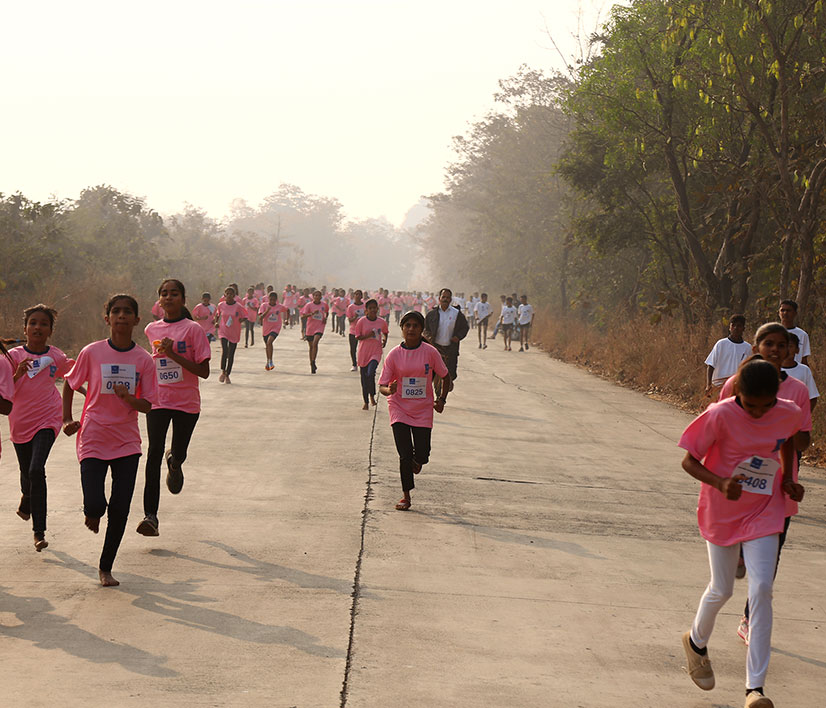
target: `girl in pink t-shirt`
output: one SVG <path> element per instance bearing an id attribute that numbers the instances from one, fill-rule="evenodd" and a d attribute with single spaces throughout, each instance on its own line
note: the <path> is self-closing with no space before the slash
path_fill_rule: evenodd
<path id="1" fill-rule="evenodd" d="M 215 341 L 214 331 L 215 332 L 214 318 L 215 306 L 211 304 L 211 294 L 206 292 L 201 295 L 201 301 L 192 309 L 192 319 L 202 327 L 210 342 Z"/>
<path id="2" fill-rule="evenodd" d="M 365 303 L 366 315 L 358 320 L 355 325 L 355 335 L 358 342 L 357 362 L 360 369 L 363 400 L 363 410 L 369 410 L 368 399 L 373 406 L 377 405 L 375 397 L 375 374 L 382 355 L 382 351 L 386 344 L 388 333 L 388 326 L 386 321 L 378 317 L 378 302 L 374 299 L 370 299 Z"/>
<path id="3" fill-rule="evenodd" d="M 105 308 L 105 320 L 110 328 L 110 338 L 89 344 L 82 349 L 75 364 L 65 377 L 63 392 L 63 432 L 70 436 L 78 433 L 77 452 L 80 465 L 86 527 L 98 534 L 101 517 L 108 511 L 107 527 L 99 565 L 100 582 L 104 586 L 114 586 L 120 584 L 111 574 L 112 566 L 126 526 L 135 484 L 141 448 L 137 412 L 148 413 L 157 401 L 156 373 L 152 357 L 132 340 L 133 329 L 139 323 L 138 304 L 132 296 L 121 294 L 111 297 Z M 80 421 L 74 421 L 72 407 L 74 390 L 80 390 L 85 383 L 88 388 Z M 112 475 L 111 493 L 108 502 L 105 493 L 106 474 L 110 467 Z"/>
<path id="4" fill-rule="evenodd" d="M 245 343 L 244 347 L 248 349 L 248 345 L 254 346 L 254 327 L 261 302 L 260 298 L 255 295 L 254 287 L 250 286 L 247 291 L 246 297 L 242 298 L 242 303 L 246 308 L 246 318 L 244 322 L 244 335 Z"/>
<path id="5" fill-rule="evenodd" d="M 262 325 L 262 335 L 264 340 L 266 353 L 266 359 L 265 370 L 270 371 L 274 369 L 273 356 L 273 349 L 274 341 L 280 333 L 283 325 L 283 319 L 284 315 L 289 313 L 288 308 L 278 303 L 277 293 L 270 292 L 266 301 L 262 303 L 258 311 L 258 318 Z"/>
<path id="6" fill-rule="evenodd" d="M 60 396 L 55 386 L 56 379 L 63 377 L 74 364 L 61 350 L 47 343 L 53 331 L 57 311 L 45 305 L 39 304 L 24 310 L 24 331 L 26 344 L 13 349 L 8 353 L 14 368 L 14 406 L 9 417 L 11 438 L 14 445 L 20 470 L 21 499 L 17 513 L 24 520 L 32 519 L 35 548 L 38 552 L 49 545 L 45 539 L 47 506 L 47 491 L 45 465 L 61 425 L 62 409 Z"/>
<path id="7" fill-rule="evenodd" d="M 316 290 L 313 294 L 313 300 L 305 305 L 301 310 L 301 314 L 304 333 L 304 337 L 309 344 L 309 357 L 312 375 L 317 372 L 316 360 L 318 352 L 319 342 L 323 334 L 327 322 L 329 311 L 327 304 L 321 301 L 322 291 Z"/>
<path id="8" fill-rule="evenodd" d="M 795 403 L 777 397 L 780 383 L 776 368 L 764 360 L 751 360 L 741 367 L 734 385 L 734 396 L 713 404 L 687 427 L 679 443 L 686 452 L 682 465 L 688 474 L 702 482 L 697 514 L 701 535 L 706 539 L 711 571 L 711 580 L 702 598 L 691 630 L 682 635 L 690 677 L 701 689 L 710 690 L 714 685 L 714 676 L 706 649 L 717 615 L 732 594 L 741 547 L 749 577 L 749 601 L 751 612 L 746 678 L 747 695 L 754 693 L 747 706 L 762 700 L 763 686 L 769 663 L 772 625 L 772 586 L 776 568 L 779 538 L 784 526 L 785 496 L 800 502 L 805 490 L 793 479 L 795 434 L 803 427 L 806 416 Z"/>
<path id="9" fill-rule="evenodd" d="M 161 463 L 165 460 L 167 468 L 166 486 L 173 495 L 181 491 L 184 481 L 182 466 L 187 457 L 188 447 L 201 410 L 199 378 L 208 379 L 211 352 L 208 340 L 202 328 L 186 315 L 185 298 L 185 286 L 178 279 L 165 279 L 158 290 L 165 317 L 146 326 L 145 333 L 150 343 L 156 375 L 157 401 L 147 415 L 148 448 L 146 461 L 143 503 L 145 516 L 137 528 L 137 532 L 146 536 L 159 536 L 158 512 L 160 495 Z M 166 450 L 166 439 L 170 423 L 172 427 L 171 449 Z"/>
<path id="10" fill-rule="evenodd" d="M 346 311 L 346 317 L 349 322 L 349 341 L 352 366 L 351 371 L 358 371 L 357 355 L 358 341 L 356 335 L 356 325 L 359 319 L 365 315 L 365 306 L 363 302 L 363 291 L 359 289 L 354 292 L 354 300 L 348 307 Z"/>
<path id="11" fill-rule="evenodd" d="M 222 347 L 221 370 L 219 381 L 223 383 L 231 384 L 230 375 L 238 342 L 240 341 L 241 321 L 247 317 L 246 307 L 235 299 L 236 291 L 231 285 L 225 289 L 225 300 L 216 307 L 215 318 Z"/>
<path id="12" fill-rule="evenodd" d="M 393 348 L 386 357 L 379 383 L 381 394 L 387 396 L 391 426 L 400 460 L 400 474 L 404 496 L 396 505 L 396 510 L 408 510 L 411 505 L 410 491 L 415 487 L 414 477 L 429 460 L 433 419 L 433 411 L 441 413 L 444 409 L 449 386 L 442 386 L 442 394 L 434 403 L 433 382 L 437 377 L 440 381 L 448 381 L 448 370 L 437 348 L 423 341 L 424 317 L 418 312 L 408 312 L 401 319 L 401 327 L 404 340 L 399 346 Z"/>

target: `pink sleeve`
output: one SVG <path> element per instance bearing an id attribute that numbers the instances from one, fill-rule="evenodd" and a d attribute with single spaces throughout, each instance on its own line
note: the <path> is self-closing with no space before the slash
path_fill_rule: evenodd
<path id="1" fill-rule="evenodd" d="M 731 376 L 725 383 L 722 388 L 719 396 L 719 400 L 730 397 L 734 395 L 733 389 L 733 385 L 735 376 Z"/>
<path id="2" fill-rule="evenodd" d="M 156 375 L 154 362 L 150 356 L 142 361 L 139 367 L 140 373 L 140 380 L 136 397 L 148 401 L 154 406 L 158 404 L 157 393 Z"/>
<path id="3" fill-rule="evenodd" d="M 3 361 L 0 364 L 0 398 L 9 401 L 13 400 L 15 388 L 14 389 L 13 372 L 11 364 L 5 357 L 2 357 Z"/>
<path id="4" fill-rule="evenodd" d="M 388 385 L 397 378 L 394 367 L 394 362 L 395 358 L 392 350 L 385 359 L 380 378 L 379 385 Z"/>
<path id="5" fill-rule="evenodd" d="M 678 446 L 684 449 L 698 460 L 703 460 L 717 437 L 715 421 L 716 417 L 713 412 L 713 408 L 710 408 L 697 417 L 685 430 L 680 439 Z"/>
<path id="6" fill-rule="evenodd" d="M 193 360 L 197 363 L 203 363 L 211 358 L 211 351 L 208 338 L 204 330 L 199 326 L 192 329 Z"/>
<path id="7" fill-rule="evenodd" d="M 88 381 L 88 355 L 84 348 L 79 354 L 73 367 L 67 373 L 64 377 L 64 379 L 74 391 L 78 390 L 84 383 Z"/>

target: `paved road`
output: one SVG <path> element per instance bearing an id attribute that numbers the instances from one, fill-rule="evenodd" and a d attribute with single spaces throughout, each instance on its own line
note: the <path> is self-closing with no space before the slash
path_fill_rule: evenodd
<path id="1" fill-rule="evenodd" d="M 693 521 L 697 484 L 680 470 L 676 440 L 689 419 L 685 414 L 533 352 L 523 354 L 464 347 L 456 390 L 435 427 L 432 461 L 419 476 L 411 512 L 392 510 L 400 495 L 397 461 L 383 400 L 375 412 L 361 412 L 358 375 L 349 371 L 346 340 L 327 334 L 321 344 L 318 375 L 310 376 L 304 344 L 289 330 L 277 341 L 276 372 L 265 373 L 262 346 L 239 351 L 231 387 L 212 377 L 203 384 L 204 409 L 187 464 L 185 488 L 179 497 L 161 496 L 161 536 L 150 540 L 133 532 L 142 515 L 139 490 L 113 574 L 123 583 L 117 590 L 98 587 L 96 569 L 101 541 L 82 526 L 80 484 L 72 440 L 60 439 L 49 463 L 49 549 L 38 555 L 31 545 L 30 527 L 16 518 L 17 474 L 6 421 L 0 425 L 4 448 L 0 476 L 0 706 L 276 706 L 280 707 L 499 706 L 738 708 L 743 704 L 744 648 L 735 633 L 746 585 L 721 614 L 711 648 L 719 686 L 710 694 L 695 688 L 683 671 L 680 641 L 708 577 L 705 551 Z M 778 707 L 820 707 L 826 678 L 826 475 L 804 469 L 809 495 L 791 530 L 776 588 L 774 650 L 768 685 Z"/>

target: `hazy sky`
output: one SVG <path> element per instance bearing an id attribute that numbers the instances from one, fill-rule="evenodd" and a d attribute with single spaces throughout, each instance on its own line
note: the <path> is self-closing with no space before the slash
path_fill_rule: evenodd
<path id="1" fill-rule="evenodd" d="M 578 13 L 576 4 L 566 0 L 430 1 L 303 0 L 237 1 L 48 2 L 5 4 L 0 43 L 4 83 L 0 103 L 3 148 L 0 159 L 0 192 L 20 191 L 31 198 L 76 197 L 83 187 L 105 183 L 147 198 L 150 206 L 164 214 L 180 210 L 187 201 L 220 219 L 233 198 L 242 197 L 254 204 L 286 181 L 308 192 L 340 199 L 349 218 L 385 216 L 397 225 L 420 196 L 440 190 L 452 138 L 492 107 L 498 80 L 514 74 L 521 63 L 548 69 L 563 65 L 546 35 L 545 24 L 567 52 L 574 52 Z M 583 0 L 586 33 L 594 28 L 595 9 L 606 4 Z"/>

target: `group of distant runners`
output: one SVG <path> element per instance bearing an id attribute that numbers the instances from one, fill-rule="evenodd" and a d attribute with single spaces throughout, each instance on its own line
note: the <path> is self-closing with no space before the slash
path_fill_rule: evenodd
<path id="1" fill-rule="evenodd" d="M 246 347 L 255 345 L 255 325 L 259 323 L 265 346 L 267 372 L 274 368 L 273 343 L 284 327 L 301 327 L 301 337 L 308 342 L 311 374 L 316 374 L 318 346 L 331 315 L 334 334 L 349 337 L 352 369 L 361 371 L 363 409 L 377 405 L 375 374 L 384 358 L 377 391 L 388 398 L 389 418 L 398 454 L 403 495 L 395 508 L 409 510 L 416 476 L 429 459 L 434 412 L 442 413 L 456 378 L 460 343 L 474 326 L 479 330 L 479 347 L 485 349 L 491 308 L 485 293 L 467 299 L 444 288 L 436 297 L 404 299 L 383 289 L 373 292 L 285 288 L 280 299 L 273 288 L 250 287 L 242 297 L 236 285 L 229 285 L 216 305 L 207 292 L 189 312 L 184 283 L 167 278 L 160 284 L 151 322 L 145 328 L 150 352 L 136 344 L 133 334 L 140 321 L 137 301 L 129 294 L 112 295 L 103 309 L 110 337 L 85 346 L 74 361 L 51 343 L 57 312 L 42 303 L 26 309 L 23 316 L 24 343 L 8 351 L 0 344 L 0 414 L 9 415 L 11 437 L 18 460 L 22 495 L 16 513 L 32 524 L 36 551 L 46 548 L 46 461 L 57 434 L 76 435 L 86 527 L 97 534 L 104 512 L 108 516 L 98 570 L 102 586 L 118 585 L 111 571 L 125 530 L 142 448 L 137 413 L 146 414 L 148 436 L 143 501 L 145 516 L 136 529 L 140 534 L 157 537 L 161 468 L 166 462 L 166 486 L 173 495 L 182 491 L 188 447 L 200 415 L 199 380 L 210 376 L 211 339 L 221 340 L 221 381 L 228 385 L 243 327 Z M 805 493 L 797 478 L 800 453 L 810 444 L 811 414 L 819 395 L 808 363 L 810 350 L 808 334 L 794 324 L 798 305 L 785 299 L 779 309 L 780 320 L 757 328 L 752 346 L 743 340 L 745 317 L 732 316 L 728 336 L 717 342 L 707 360 L 706 394 L 719 390 L 719 398 L 687 427 L 678 444 L 685 452 L 682 467 L 701 484 L 698 511 L 699 529 L 707 543 L 711 575 L 691 628 L 682 639 L 691 680 L 707 691 L 715 684 L 707 647 L 718 613 L 733 592 L 735 578 L 748 574 L 748 602 L 737 632 L 747 645 L 746 708 L 770 708 L 774 703 L 763 694 L 771 647 L 773 582 L 789 526 Z M 495 330 L 502 329 L 507 351 L 514 325 L 520 325 L 523 352 L 534 314 L 524 295 L 517 309 L 512 296 L 504 296 Z M 397 312 L 402 341 L 384 356 L 392 312 Z M 80 420 L 74 420 L 73 400 L 76 390 L 85 398 Z M 112 483 L 108 500 L 104 488 L 110 470 Z M 62 397 L 54 384 L 63 378 Z"/>

